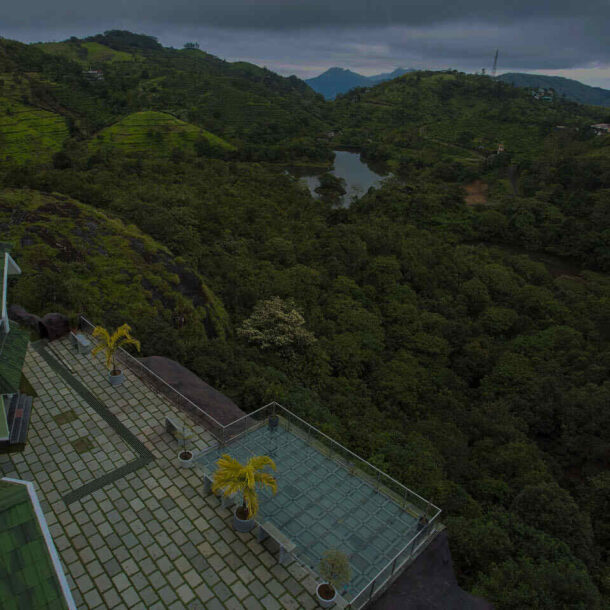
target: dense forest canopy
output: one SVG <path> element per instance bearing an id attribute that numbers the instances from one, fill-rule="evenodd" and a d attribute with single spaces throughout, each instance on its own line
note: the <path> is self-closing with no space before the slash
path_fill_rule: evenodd
<path id="1" fill-rule="evenodd" d="M 146 353 L 176 358 L 248 410 L 277 399 L 442 508 L 461 585 L 504 609 L 603 608 L 610 602 L 610 276 L 610 136 L 595 136 L 588 126 L 603 119 L 604 109 L 557 100 L 537 100 L 527 92 L 484 77 L 455 73 L 418 72 L 325 102 L 297 79 L 285 79 L 249 64 L 229 64 L 196 49 L 165 49 L 148 37 L 109 32 L 85 41 L 72 39 L 52 51 L 0 39 L 1 108 L 45 111 L 68 127 L 20 156 L 0 155 L 0 223 L 24 271 L 13 292 L 33 313 L 83 311 L 105 323 L 130 322 Z M 344 209 L 316 198 L 285 171 L 285 162 L 328 164 L 337 145 L 360 147 L 366 158 L 385 161 L 394 176 Z M 72 46 L 109 58 L 99 64 L 104 80 L 87 78 Z M 133 113 L 166 113 L 181 121 L 178 132 L 134 120 Z M 123 124 L 139 147 L 132 150 L 108 135 L 101 145 L 97 134 Z M 87 275 L 103 271 L 101 255 L 115 261 L 93 289 L 85 288 Z M 146 260 L 163 270 L 156 285 L 145 267 Z M 13 132 L 0 125 L 1 142 L 9 142 Z M 87 44 L 96 44 L 127 55 L 118 57 Z"/>

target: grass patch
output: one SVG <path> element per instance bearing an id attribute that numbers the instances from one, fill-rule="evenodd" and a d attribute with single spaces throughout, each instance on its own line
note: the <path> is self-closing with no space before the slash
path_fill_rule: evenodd
<path id="1" fill-rule="evenodd" d="M 63 425 L 75 421 L 78 417 L 73 409 L 68 410 L 63 412 L 53 417 L 53 418 L 58 425 Z"/>
<path id="2" fill-rule="evenodd" d="M 89 437 L 83 437 L 71 442 L 72 446 L 76 452 L 76 453 L 80 455 L 91 451 L 94 447 L 93 443 Z"/>

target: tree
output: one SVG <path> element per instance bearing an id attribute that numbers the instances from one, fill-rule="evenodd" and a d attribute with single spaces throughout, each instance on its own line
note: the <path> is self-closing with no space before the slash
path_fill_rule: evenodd
<path id="1" fill-rule="evenodd" d="M 305 320 L 300 312 L 296 309 L 294 301 L 284 301 L 278 296 L 267 300 L 258 302 L 255 306 L 252 314 L 238 330 L 238 334 L 250 343 L 257 346 L 262 350 L 273 350 L 284 353 L 302 352 L 316 341 L 315 336 L 305 328 Z"/>
<path id="2" fill-rule="evenodd" d="M 98 325 L 93 331 L 93 337 L 100 339 L 100 343 L 92 350 L 92 356 L 100 352 L 104 352 L 106 359 L 106 364 L 109 371 L 114 374 L 117 374 L 115 359 L 115 355 L 117 350 L 124 345 L 130 344 L 135 346 L 138 351 L 140 350 L 140 342 L 131 336 L 131 327 L 127 324 L 122 324 L 112 335 L 104 328 Z"/>
<path id="3" fill-rule="evenodd" d="M 351 576 L 348 558 L 343 552 L 335 549 L 329 549 L 324 553 L 319 565 L 318 571 L 321 577 L 329 583 L 336 591 L 349 582 Z"/>
<path id="4" fill-rule="evenodd" d="M 265 486 L 270 488 L 274 494 L 277 493 L 277 480 L 271 473 L 261 472 L 267 465 L 276 471 L 276 466 L 273 460 L 267 456 L 257 456 L 250 458 L 246 464 L 242 465 L 239 461 L 227 454 L 223 454 L 217 462 L 218 467 L 213 478 L 212 492 L 222 490 L 225 496 L 231 495 L 235 493 L 242 493 L 242 505 L 238 510 L 238 517 L 245 520 L 253 518 L 258 511 L 259 506 L 257 492 L 257 486 Z"/>

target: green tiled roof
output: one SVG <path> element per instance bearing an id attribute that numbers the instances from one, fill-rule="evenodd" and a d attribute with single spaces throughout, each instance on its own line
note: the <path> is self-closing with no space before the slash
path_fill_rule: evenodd
<path id="1" fill-rule="evenodd" d="M 4 399 L 0 394 L 0 439 L 8 439 L 9 436 L 9 432 L 7 418 L 7 412 Z"/>
<path id="2" fill-rule="evenodd" d="M 64 610 L 68 608 L 47 546 L 26 486 L 22 484 L 0 481 L 0 609 L 5 610 Z"/>
<path id="3" fill-rule="evenodd" d="M 10 323 L 11 328 L 10 332 L 6 334 L 0 330 L 0 393 L 16 393 L 19 389 L 22 369 L 27 348 L 29 341 L 29 333 L 20 329 L 15 323 Z"/>

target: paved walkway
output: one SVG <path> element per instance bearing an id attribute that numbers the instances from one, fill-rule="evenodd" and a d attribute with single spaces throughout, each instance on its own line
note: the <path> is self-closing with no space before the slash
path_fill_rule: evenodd
<path id="1" fill-rule="evenodd" d="M 77 355 L 65 340 L 51 344 L 53 352 L 72 367 L 76 383 L 70 384 L 70 375 L 60 374 L 55 361 L 30 346 L 23 371 L 39 395 L 35 400 L 28 442 L 25 452 L 0 456 L 1 474 L 34 481 L 78 608 L 94 610 L 102 609 L 181 610 L 315 608 L 315 580 L 296 562 L 284 567 L 277 565 L 276 558 L 250 534 L 236 534 L 230 526 L 231 514 L 212 496 L 203 497 L 201 472 L 177 467 L 178 443 L 163 431 L 165 415 L 188 421 L 185 415 L 126 370 L 126 384 L 115 389 L 106 381 L 102 357 Z M 195 447 L 200 450 L 214 443 L 211 433 L 191 423 L 196 434 Z"/>

